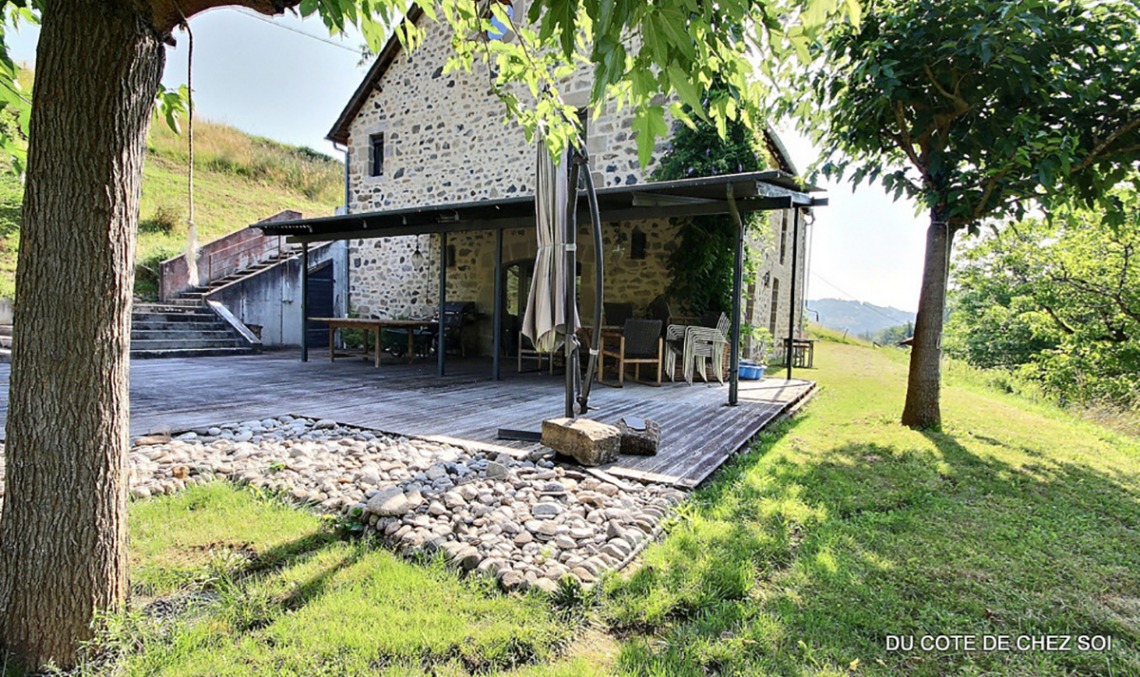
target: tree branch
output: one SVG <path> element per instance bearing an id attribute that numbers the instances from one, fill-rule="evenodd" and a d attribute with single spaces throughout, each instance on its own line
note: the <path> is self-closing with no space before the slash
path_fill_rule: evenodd
<path id="1" fill-rule="evenodd" d="M 1108 135 L 1105 140 L 1095 146 L 1088 156 L 1076 167 L 1074 171 L 1078 172 L 1088 168 L 1092 164 L 1099 159 L 1102 154 L 1106 151 L 1111 144 L 1123 136 L 1140 128 L 1140 117 L 1129 121 L 1124 124 L 1114 132 Z M 1125 150 L 1136 148 L 1133 146 Z"/>
<path id="2" fill-rule="evenodd" d="M 1071 335 L 1075 334 L 1075 330 L 1063 321 L 1049 305 L 1042 304 L 1042 307 L 1058 327 L 1061 330 L 1065 333 Z"/>
<path id="3" fill-rule="evenodd" d="M 227 6 L 248 8 L 263 14 L 272 15 L 282 14 L 285 10 L 299 5 L 301 0 L 144 0 L 150 13 L 152 26 L 164 34 L 168 33 L 183 22 L 183 16 L 189 18 L 208 9 Z"/>
<path id="4" fill-rule="evenodd" d="M 913 144 L 907 126 L 902 102 L 897 102 L 894 109 L 896 121 L 899 126 L 899 134 L 889 134 L 896 141 L 896 145 L 905 153 L 919 172 L 928 187 L 933 185 L 932 179 L 924 163 L 920 161 L 919 157 L 915 154 Z"/>
<path id="5" fill-rule="evenodd" d="M 949 100 L 955 103 L 959 115 L 970 108 L 969 104 L 959 93 L 947 91 L 938 80 L 928 64 L 923 64 L 924 71 L 938 93 Z"/>
<path id="6" fill-rule="evenodd" d="M 1008 173 L 1008 168 L 991 176 L 987 183 L 981 199 L 975 208 L 973 216 L 975 220 L 980 219 L 984 212 L 984 206 L 988 201 L 996 187 L 997 182 Z"/>

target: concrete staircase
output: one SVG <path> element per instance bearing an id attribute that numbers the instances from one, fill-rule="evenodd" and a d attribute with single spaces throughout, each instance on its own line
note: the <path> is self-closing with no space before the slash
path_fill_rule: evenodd
<path id="1" fill-rule="evenodd" d="M 300 256 L 299 251 L 286 250 L 243 268 L 211 282 L 206 285 L 194 287 L 178 292 L 175 296 L 175 301 L 192 301 L 196 303 L 203 303 L 212 292 L 220 288 L 255 275 L 289 260 Z"/>
<path id="2" fill-rule="evenodd" d="M 135 359 L 246 354 L 255 352 L 259 349 L 199 300 L 177 299 L 169 303 L 135 303 L 132 316 L 131 355 Z M 0 324 L 0 363 L 10 362 L 12 346 L 12 326 Z"/>
<path id="3" fill-rule="evenodd" d="M 255 352 L 258 348 L 198 299 L 180 298 L 163 303 L 136 303 L 132 314 L 131 355 L 134 359 L 245 354 Z"/>

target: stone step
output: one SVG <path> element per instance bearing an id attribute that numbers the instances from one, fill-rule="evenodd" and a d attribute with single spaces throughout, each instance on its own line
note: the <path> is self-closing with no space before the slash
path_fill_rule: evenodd
<path id="1" fill-rule="evenodd" d="M 131 341 L 132 352 L 173 350 L 182 349 L 203 349 L 248 347 L 244 340 L 234 337 L 230 337 L 214 339 L 202 339 L 185 337 L 170 339 L 159 339 L 135 340 Z"/>
<path id="2" fill-rule="evenodd" d="M 183 290 L 176 295 L 175 300 L 190 300 L 203 299 L 212 291 L 223 286 L 242 279 L 277 265 L 282 259 L 273 259 L 263 262 L 257 263 L 213 281 L 209 286 Z"/>
<path id="3" fill-rule="evenodd" d="M 208 329 L 200 329 L 191 331 L 171 330 L 140 330 L 132 327 L 131 338 L 132 342 L 145 341 L 180 341 L 188 343 L 196 343 L 202 341 L 231 340 L 237 339 L 227 327 L 212 326 Z"/>
<path id="4" fill-rule="evenodd" d="M 199 348 L 159 349 L 147 349 L 131 350 L 132 359 L 153 359 L 162 358 L 219 356 L 253 354 L 255 350 L 249 346 L 241 347 Z"/>
<path id="5" fill-rule="evenodd" d="M 159 305 L 172 305 L 181 306 L 194 305 L 194 303 L 186 299 L 174 298 L 164 301 L 140 301 L 135 303 L 136 306 Z"/>
<path id="6" fill-rule="evenodd" d="M 212 324 L 218 320 L 217 316 L 210 312 L 206 311 L 193 312 L 195 313 L 159 312 L 137 312 L 132 315 L 132 322 L 155 322 L 196 324 L 201 323 L 208 323 Z"/>
<path id="7" fill-rule="evenodd" d="M 137 304 L 133 307 L 132 312 L 139 313 L 182 313 L 207 312 L 202 303 L 198 301 L 182 300 L 176 300 L 165 303 L 149 303 Z"/>
<path id="8" fill-rule="evenodd" d="M 135 315 L 132 319 L 132 331 L 207 331 L 222 328 L 227 326 L 218 322 L 216 317 L 209 318 L 203 317 L 202 321 L 196 321 L 192 318 L 179 319 L 175 321 L 147 319 L 141 319 Z"/>

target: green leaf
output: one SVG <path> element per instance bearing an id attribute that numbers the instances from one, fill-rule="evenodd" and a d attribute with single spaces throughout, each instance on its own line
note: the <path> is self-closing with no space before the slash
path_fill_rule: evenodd
<path id="1" fill-rule="evenodd" d="M 642 166 L 647 166 L 651 160 L 657 138 L 665 136 L 668 132 L 668 126 L 665 121 L 663 108 L 657 104 L 639 110 L 635 113 L 632 125 L 633 129 L 636 134 L 639 160 Z"/>
<path id="2" fill-rule="evenodd" d="M 680 98 L 690 109 L 694 114 L 703 119 L 708 119 L 703 106 L 701 92 L 692 82 L 689 74 L 676 64 L 671 64 L 668 69 L 669 83 L 675 90 Z"/>

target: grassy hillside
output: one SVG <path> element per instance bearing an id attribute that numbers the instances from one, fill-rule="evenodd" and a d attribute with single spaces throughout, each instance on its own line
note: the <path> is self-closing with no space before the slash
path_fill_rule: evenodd
<path id="1" fill-rule="evenodd" d="M 287 208 L 307 214 L 331 214 L 343 201 L 343 164 L 309 149 L 293 147 L 249 135 L 227 126 L 198 120 L 195 131 L 195 218 L 200 242 L 206 242 Z M 185 246 L 187 227 L 187 137 L 175 135 L 161 122 L 153 125 L 144 172 L 137 256 L 137 292 L 147 296 L 156 290 L 153 273 L 159 261 L 181 252 Z M 19 179 L 8 173 L 0 173 L 0 297 L 11 298 L 14 292 L 14 276 L 19 234 L 19 218 L 23 189 Z"/>
<path id="2" fill-rule="evenodd" d="M 751 450 L 733 460 L 692 497 L 663 540 L 646 550 L 635 573 L 610 578 L 597 596 L 565 593 L 554 601 L 531 595 L 503 595 L 476 577 L 463 578 L 436 563 L 409 563 L 370 543 L 337 540 L 316 517 L 249 490 L 217 485 L 130 505 L 132 587 L 138 607 L 160 597 L 170 615 L 136 612 L 112 624 L 99 647 L 118 658 L 90 671 L 99 674 L 154 675 L 432 674 L 579 675 L 1005 675 L 1140 674 L 1140 442 L 1059 412 L 970 382 L 950 382 L 944 390 L 946 429 L 939 433 L 912 431 L 898 424 L 906 376 L 905 352 L 824 340 L 817 348 L 817 369 L 798 373 L 819 381 L 823 390 L 800 417 L 767 432 Z M 1043 650 L 920 649 L 921 636 L 985 637 L 1111 636 L 1112 650 Z M 914 650 L 887 650 L 887 635 L 915 637 Z M 225 556 L 227 546 L 254 553 L 253 558 Z"/>

